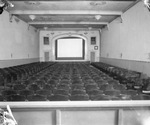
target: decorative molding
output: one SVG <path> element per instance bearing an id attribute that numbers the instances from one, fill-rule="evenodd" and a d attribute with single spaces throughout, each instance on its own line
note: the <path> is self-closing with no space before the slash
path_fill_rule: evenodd
<path id="1" fill-rule="evenodd" d="M 118 58 L 114 58 L 108 57 L 110 58 L 106 57 L 99 57 L 101 58 L 111 60 L 118 60 L 125 61 L 138 62 L 146 63 L 150 63 L 150 61 L 145 61 L 137 60 L 125 59 L 121 58 L 123 59 Z"/>

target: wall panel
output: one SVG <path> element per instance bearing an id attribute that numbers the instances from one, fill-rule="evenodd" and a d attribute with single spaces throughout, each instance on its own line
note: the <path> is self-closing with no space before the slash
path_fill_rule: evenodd
<path id="1" fill-rule="evenodd" d="M 101 62 L 105 63 L 119 67 L 120 67 L 131 70 L 140 72 L 144 72 L 143 73 L 148 75 L 149 77 L 150 75 L 150 63 L 148 62 L 139 61 L 129 60 L 122 59 L 110 58 L 106 58 L 102 57 L 100 58 Z"/>
<path id="2" fill-rule="evenodd" d="M 37 30 L 34 27 L 30 26 L 26 23 L 14 16 L 12 18 L 12 22 L 9 21 L 9 13 L 6 11 L 4 11 L 3 14 L 0 15 L 0 63 L 0 68 L 16 65 L 24 64 L 37 61 L 39 60 L 39 34 Z M 18 21 L 14 20 L 17 18 Z"/>
<path id="3" fill-rule="evenodd" d="M 101 39 L 101 61 L 106 63 L 125 68 L 137 71 L 140 71 L 149 75 L 150 76 L 149 66 L 150 58 L 150 48 L 149 50 L 150 44 L 149 40 L 150 26 L 150 15 L 148 10 L 144 6 L 142 1 L 139 1 L 139 2 L 124 13 L 122 15 L 122 22 L 118 22 L 117 20 L 112 21 L 109 25 L 109 26 L 108 30 L 104 29 L 102 30 Z"/>
<path id="4" fill-rule="evenodd" d="M 150 102 L 148 101 L 127 101 L 122 101 L 76 101 L 78 102 L 71 101 L 67 102 L 63 101 L 58 103 L 59 102 L 2 102 L 0 103 L 0 107 L 3 108 L 7 105 L 10 105 L 11 108 L 14 116 L 19 125 L 92 125 L 144 125 L 149 125 L 150 115 Z"/>

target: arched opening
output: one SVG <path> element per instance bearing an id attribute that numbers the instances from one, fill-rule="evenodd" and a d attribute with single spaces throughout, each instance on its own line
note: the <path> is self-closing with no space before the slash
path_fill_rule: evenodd
<path id="1" fill-rule="evenodd" d="M 71 34 L 63 34 L 58 36 L 53 39 L 53 60 L 58 61 L 87 61 L 87 39 L 84 37 L 80 35 L 73 34 L 69 35 Z"/>
<path id="2" fill-rule="evenodd" d="M 60 38 L 55 41 L 55 59 L 58 60 L 84 60 L 85 56 L 85 40 L 81 38 L 77 37 L 62 37 L 64 38 Z"/>

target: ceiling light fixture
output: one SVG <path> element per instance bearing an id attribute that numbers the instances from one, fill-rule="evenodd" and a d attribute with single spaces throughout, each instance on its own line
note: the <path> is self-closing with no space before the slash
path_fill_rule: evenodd
<path id="1" fill-rule="evenodd" d="M 29 15 L 29 17 L 32 21 L 37 17 L 35 15 Z"/>
<path id="2" fill-rule="evenodd" d="M 98 20 L 101 18 L 101 15 L 95 15 L 95 19 Z"/>

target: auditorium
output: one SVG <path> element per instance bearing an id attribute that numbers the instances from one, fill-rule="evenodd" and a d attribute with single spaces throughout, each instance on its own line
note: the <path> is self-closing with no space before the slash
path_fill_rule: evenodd
<path id="1" fill-rule="evenodd" d="M 150 0 L 0 0 L 0 125 L 79 125 L 150 125 L 150 47 Z M 9 123 L 5 124 L 2 119 L 2 110 L 9 112 L 12 117 L 14 124 Z"/>

